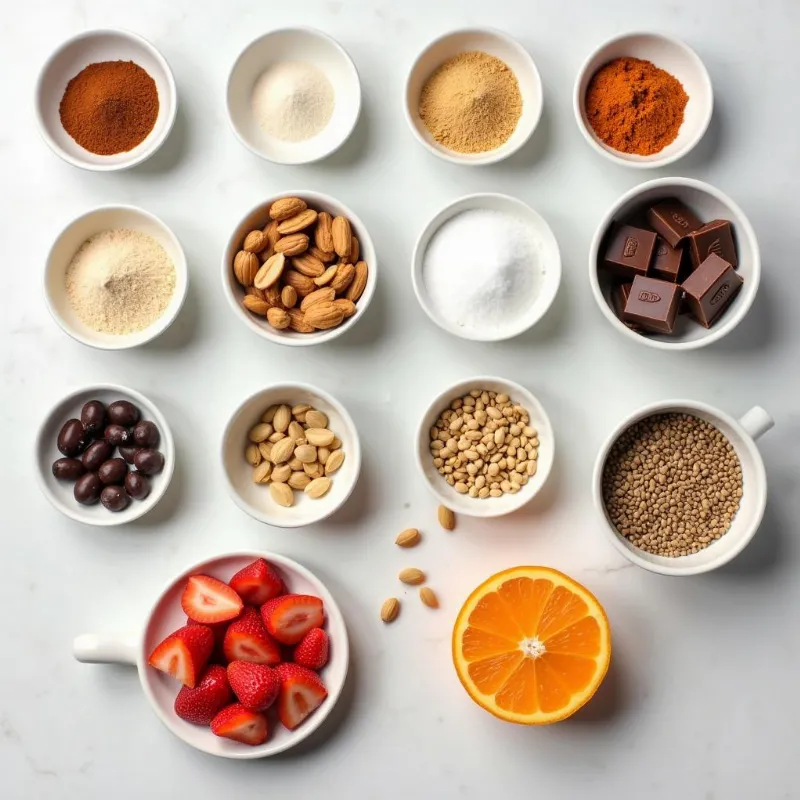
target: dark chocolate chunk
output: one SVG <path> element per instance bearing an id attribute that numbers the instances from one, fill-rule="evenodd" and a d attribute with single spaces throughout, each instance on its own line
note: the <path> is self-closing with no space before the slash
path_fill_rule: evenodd
<path id="1" fill-rule="evenodd" d="M 653 232 L 627 225 L 621 225 L 615 229 L 607 245 L 602 264 L 611 272 L 619 277 L 632 280 L 639 275 L 645 275 L 648 270 L 655 245 L 656 236 Z"/>
<path id="2" fill-rule="evenodd" d="M 680 273 L 684 258 L 684 252 L 682 248 L 675 248 L 668 244 L 662 237 L 658 237 L 656 243 L 655 252 L 650 270 L 651 276 L 667 281 L 676 283 L 679 281 Z"/>
<path id="3" fill-rule="evenodd" d="M 675 198 L 670 198 L 659 202 L 648 210 L 647 219 L 649 223 L 672 247 L 676 247 L 688 235 L 701 227 L 703 223 L 685 205 Z"/>
<path id="4" fill-rule="evenodd" d="M 626 282 L 614 286 L 611 293 L 612 306 L 618 318 L 629 328 L 637 332 L 641 330 L 639 326 L 634 323 L 625 321 L 623 317 L 624 309 L 631 291 L 632 282 Z"/>
<path id="5" fill-rule="evenodd" d="M 677 284 L 652 278 L 637 276 L 633 282 L 623 314 L 624 321 L 636 323 L 648 331 L 669 334 L 673 331 L 682 295 L 680 288 Z"/>
<path id="6" fill-rule="evenodd" d="M 731 223 L 726 220 L 714 220 L 691 233 L 688 238 L 689 250 L 693 269 L 697 268 L 708 256 L 714 253 L 735 268 L 739 265 L 733 236 Z"/>
<path id="7" fill-rule="evenodd" d="M 690 314 L 704 327 L 710 328 L 732 301 L 742 286 L 743 280 L 730 264 L 712 252 L 682 284 Z"/>

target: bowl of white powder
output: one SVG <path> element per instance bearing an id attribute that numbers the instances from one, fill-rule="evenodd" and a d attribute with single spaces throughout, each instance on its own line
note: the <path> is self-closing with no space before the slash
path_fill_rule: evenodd
<path id="1" fill-rule="evenodd" d="M 553 302 L 561 280 L 561 263 L 559 247 L 551 228 L 539 214 L 520 200 L 502 194 L 475 194 L 458 199 L 437 213 L 424 229 L 416 244 L 412 260 L 412 281 L 417 298 L 424 311 L 442 329 L 462 338 L 478 341 L 500 341 L 519 335 L 540 320 Z"/>
<path id="2" fill-rule="evenodd" d="M 228 80 L 226 98 L 228 117 L 234 132 L 243 145 L 259 156 L 273 162 L 292 165 L 317 161 L 331 154 L 345 142 L 355 127 L 360 113 L 361 91 L 358 73 L 347 52 L 332 38 L 316 29 L 303 27 L 274 30 L 254 40 L 241 53 L 232 67 Z"/>
<path id="3" fill-rule="evenodd" d="M 184 301 L 187 288 L 187 268 L 183 249 L 173 232 L 157 217 L 135 206 L 102 206 L 83 214 L 72 221 L 56 238 L 47 257 L 44 279 L 45 298 L 53 318 L 65 332 L 81 343 L 100 349 L 115 350 L 135 347 L 151 340 L 166 330 L 176 317 Z"/>

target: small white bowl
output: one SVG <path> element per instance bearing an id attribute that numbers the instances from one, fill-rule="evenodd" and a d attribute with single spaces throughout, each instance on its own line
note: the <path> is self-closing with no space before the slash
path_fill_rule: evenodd
<path id="1" fill-rule="evenodd" d="M 110 663 L 136 666 L 145 695 L 155 713 L 170 732 L 187 744 L 205 753 L 231 759 L 253 759 L 275 755 L 296 746 L 319 728 L 334 708 L 344 687 L 349 664 L 349 641 L 342 613 L 333 597 L 322 582 L 306 568 L 291 559 L 270 552 L 248 551 L 217 556 L 189 567 L 172 580 L 158 596 L 148 613 L 143 631 L 132 634 L 84 634 L 74 639 L 73 654 L 82 663 Z M 147 660 L 152 651 L 166 636 L 186 624 L 186 614 L 182 611 L 180 600 L 187 579 L 194 574 L 206 574 L 226 582 L 237 572 L 258 558 L 264 558 L 280 572 L 290 592 L 317 596 L 322 599 L 326 618 L 325 627 L 331 641 L 329 662 L 320 673 L 329 694 L 317 710 L 293 732 L 270 720 L 270 736 L 263 745 L 250 746 L 214 735 L 208 727 L 189 723 L 175 715 L 174 702 L 180 685 L 168 676 L 148 665 Z"/>
<path id="2" fill-rule="evenodd" d="M 418 238 L 412 258 L 412 284 L 419 303 L 430 319 L 443 330 L 461 338 L 477 341 L 501 341 L 517 336 L 537 323 L 546 313 L 556 296 L 561 280 L 561 260 L 559 246 L 549 225 L 536 211 L 518 199 L 506 195 L 487 193 L 465 196 L 447 205 L 430 220 Z M 508 325 L 500 330 L 492 331 L 468 328 L 452 323 L 441 315 L 432 302 L 425 282 L 424 269 L 425 254 L 432 238 L 443 225 L 458 214 L 475 209 L 484 209 L 500 211 L 520 218 L 529 226 L 541 245 L 542 273 L 540 277 L 539 291 L 527 312 L 509 321 Z"/>
<path id="3" fill-rule="evenodd" d="M 705 134 L 713 112 L 713 91 L 711 81 L 705 66 L 695 51 L 676 38 L 661 34 L 642 32 L 634 32 L 617 36 L 600 45 L 585 61 L 578 74 L 574 88 L 573 107 L 578 127 L 594 150 L 615 162 L 629 167 L 646 169 L 664 166 L 681 158 L 690 152 Z M 672 75 L 681 82 L 689 98 L 684 111 L 684 120 L 675 140 L 657 153 L 645 156 L 621 152 L 610 147 L 597 137 L 586 116 L 585 99 L 587 88 L 594 74 L 603 66 L 615 58 L 631 57 L 649 61 Z"/>
<path id="4" fill-rule="evenodd" d="M 141 517 L 153 508 L 165 494 L 173 474 L 175 459 L 175 447 L 171 430 L 164 416 L 153 402 L 135 390 L 126 387 L 110 384 L 99 384 L 72 392 L 56 404 L 48 413 L 38 431 L 35 444 L 36 474 L 39 485 L 44 495 L 57 510 L 76 521 L 95 526 L 115 526 L 131 522 Z M 128 400 L 138 407 L 144 420 L 150 420 L 156 424 L 161 437 L 158 449 L 164 456 L 164 466 L 161 472 L 149 478 L 152 492 L 142 501 L 132 500 L 127 508 L 119 512 L 111 512 L 99 503 L 89 506 L 79 504 L 73 497 L 74 482 L 57 480 L 52 473 L 52 463 L 64 455 L 56 447 L 57 437 L 64 423 L 71 418 L 79 419 L 83 405 L 90 400 L 99 400 L 107 406 L 117 400 Z"/>
<path id="5" fill-rule="evenodd" d="M 361 447 L 357 429 L 350 415 L 343 405 L 328 393 L 316 387 L 300 383 L 285 383 L 274 385 L 253 394 L 235 410 L 223 433 L 221 445 L 221 460 L 228 490 L 233 500 L 242 510 L 259 521 L 281 528 L 296 528 L 320 522 L 338 510 L 348 499 L 356 485 L 361 467 Z M 249 442 L 248 432 L 260 419 L 269 406 L 279 404 L 298 405 L 306 402 L 329 417 L 329 429 L 341 440 L 345 458 L 339 470 L 331 476 L 332 486 L 323 498 L 311 499 L 299 490 L 294 492 L 295 504 L 289 508 L 280 507 L 272 500 L 268 486 L 253 483 L 253 467 L 245 460 L 244 451 Z"/>
<path id="6" fill-rule="evenodd" d="M 443 159 L 454 163 L 473 166 L 496 163 L 508 157 L 520 149 L 532 135 L 540 119 L 543 105 L 543 92 L 541 79 L 532 57 L 517 41 L 504 32 L 490 28 L 474 28 L 453 31 L 439 37 L 426 46 L 414 62 L 408 76 L 405 89 L 405 115 L 412 132 L 418 141 L 432 153 Z M 419 114 L 419 102 L 423 87 L 432 73 L 446 61 L 462 53 L 473 51 L 483 52 L 502 60 L 516 76 L 523 104 L 522 113 L 514 131 L 507 141 L 495 149 L 481 153 L 459 153 L 442 145 L 433 137 Z"/>
<path id="7" fill-rule="evenodd" d="M 227 114 L 234 133 L 242 144 L 258 156 L 275 163 L 291 165 L 315 162 L 332 154 L 348 139 L 357 124 L 361 105 L 361 91 L 358 73 L 353 62 L 342 46 L 328 35 L 310 27 L 298 27 L 271 31 L 254 40 L 244 49 L 235 62 L 229 75 L 226 93 Z M 328 78 L 334 90 L 335 104 L 331 119 L 323 130 L 312 138 L 298 142 L 283 141 L 263 131 L 254 117 L 251 107 L 251 98 L 255 84 L 260 76 L 273 65 L 286 61 L 303 62 L 315 66 Z"/>
<path id="8" fill-rule="evenodd" d="M 377 277 L 377 257 L 372 240 L 363 222 L 352 210 L 331 196 L 317 192 L 301 190 L 281 193 L 270 198 L 249 210 L 237 225 L 223 253 L 221 266 L 223 291 L 236 315 L 248 328 L 264 338 L 276 343 L 291 346 L 305 346 L 318 344 L 336 339 L 355 325 L 365 313 L 374 295 Z M 308 205 L 318 211 L 326 211 L 333 217 L 341 215 L 349 219 L 353 235 L 358 239 L 360 250 L 359 260 L 366 261 L 369 270 L 366 288 L 357 303 L 355 314 L 335 328 L 309 333 L 298 333 L 289 329 L 279 330 L 272 327 L 265 318 L 250 312 L 243 307 L 242 302 L 245 295 L 244 287 L 237 281 L 233 269 L 233 261 L 236 254 L 241 248 L 245 235 L 250 231 L 264 228 L 269 222 L 268 211 L 273 202 L 283 197 L 299 197 L 307 201 Z"/>
<path id="9" fill-rule="evenodd" d="M 523 386 L 503 378 L 479 376 L 458 382 L 441 392 L 430 404 L 422 417 L 417 431 L 416 462 L 424 481 L 439 503 L 459 514 L 484 518 L 499 517 L 516 511 L 535 497 L 543 487 L 551 471 L 555 450 L 554 433 L 548 416 L 542 404 Z M 539 440 L 537 473 L 515 494 L 505 494 L 501 497 L 480 499 L 456 492 L 445 480 L 433 463 L 430 448 L 430 431 L 443 411 L 449 408 L 452 401 L 476 389 L 505 393 L 514 402 L 526 409 L 530 417 L 530 425 L 536 429 Z"/>
<path id="10" fill-rule="evenodd" d="M 91 347 L 107 350 L 119 350 L 139 346 L 157 337 L 171 325 L 182 307 L 187 292 L 188 274 L 184 252 L 176 236 L 158 217 L 138 207 L 123 205 L 109 205 L 95 208 L 77 217 L 57 236 L 48 253 L 44 277 L 44 292 L 49 311 L 62 330 L 76 340 Z M 172 298 L 163 313 L 154 323 L 140 331 L 119 335 L 105 333 L 93 330 L 79 318 L 69 301 L 66 291 L 66 272 L 73 258 L 83 243 L 92 236 L 109 229 L 131 229 L 140 231 L 152 237 L 163 246 L 174 265 L 176 282 Z"/>
<path id="11" fill-rule="evenodd" d="M 177 108 L 177 93 L 173 74 L 166 60 L 152 44 L 137 34 L 121 29 L 102 29 L 84 32 L 64 42 L 49 58 L 42 67 L 36 86 L 36 115 L 41 135 L 50 148 L 65 161 L 77 167 L 93 171 L 113 171 L 127 169 L 143 162 L 155 153 L 167 138 L 174 124 Z M 68 83 L 88 65 L 100 61 L 132 61 L 145 70 L 156 83 L 159 102 L 159 112 L 153 129 L 143 141 L 132 150 L 112 155 L 97 155 L 81 147 L 64 129 L 60 121 L 59 107 Z"/>
<path id="12" fill-rule="evenodd" d="M 763 516 L 767 497 L 767 483 L 764 465 L 755 440 L 773 427 L 774 421 L 763 408 L 755 406 L 738 420 L 721 411 L 706 404 L 689 400 L 668 400 L 648 405 L 629 415 L 617 425 L 601 447 L 595 462 L 593 477 L 593 497 L 595 509 L 602 521 L 601 525 L 605 538 L 623 555 L 634 564 L 653 572 L 674 576 L 687 576 L 711 571 L 731 561 L 748 545 L 757 531 Z M 652 554 L 633 545 L 617 529 L 608 517 L 603 498 L 602 481 L 605 462 L 612 447 L 622 433 L 636 423 L 650 416 L 665 413 L 691 414 L 715 426 L 728 440 L 734 448 L 742 468 L 743 492 L 739 509 L 729 530 L 706 548 L 694 554 L 672 558 Z"/>
<path id="13" fill-rule="evenodd" d="M 589 277 L 593 295 L 602 313 L 615 329 L 628 338 L 648 346 L 665 350 L 691 350 L 703 347 L 721 339 L 732 331 L 748 313 L 754 301 L 760 281 L 761 265 L 759 246 L 754 230 L 744 212 L 723 192 L 709 184 L 694 179 L 676 177 L 656 179 L 639 185 L 628 191 L 612 205 L 601 221 L 594 235 L 589 251 Z M 627 327 L 615 314 L 610 295 L 614 281 L 600 265 L 601 251 L 606 233 L 615 222 L 621 222 L 660 199 L 674 197 L 686 204 L 704 222 L 720 219 L 729 220 L 732 224 L 738 259 L 737 273 L 744 279 L 744 284 L 730 306 L 710 329 L 706 329 L 686 314 L 679 314 L 674 333 L 670 335 L 648 333 L 640 334 Z"/>

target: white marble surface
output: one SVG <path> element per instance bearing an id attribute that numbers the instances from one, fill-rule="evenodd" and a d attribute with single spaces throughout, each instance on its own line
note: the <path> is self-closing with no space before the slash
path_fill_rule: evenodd
<path id="1" fill-rule="evenodd" d="M 7 800 L 152 797 L 433 798 L 516 796 L 734 800 L 798 798 L 798 536 L 800 450 L 797 221 L 798 111 L 794 81 L 800 70 L 800 6 L 792 0 L 546 2 L 542 0 L 269 3 L 192 1 L 29 0 L 5 5 L 0 37 L 0 158 L 4 290 L 0 317 L 4 462 L 0 487 L 5 548 L 0 593 L 0 793 Z M 589 150 L 572 120 L 571 89 L 580 62 L 599 41 L 626 28 L 664 29 L 698 49 L 715 83 L 717 107 L 711 129 L 697 151 L 673 170 L 714 182 L 743 205 L 760 235 L 764 269 L 762 288 L 750 317 L 728 340 L 707 351 L 668 355 L 623 342 L 594 308 L 586 276 L 586 252 L 597 220 L 618 194 L 650 175 L 615 167 Z M 184 564 L 229 549 L 264 546 L 299 559 L 321 576 L 340 601 L 352 634 L 353 669 L 346 695 L 332 720 L 299 752 L 255 763 L 227 762 L 200 755 L 173 739 L 149 710 L 132 669 L 82 666 L 71 659 L 71 639 L 77 632 L 135 627 L 156 590 Z M 772 411 L 778 425 L 762 440 L 771 493 L 763 529 L 740 559 L 714 575 L 682 580 L 661 578 L 628 565 L 601 539 L 590 503 L 590 474 L 595 452 L 612 424 L 642 403 L 679 395 L 702 399 L 738 415 L 757 402 Z M 448 642 L 455 612 L 469 591 L 495 570 L 521 563 L 552 564 L 586 583 L 605 604 L 613 629 L 615 653 L 610 674 L 595 700 L 573 720 L 548 729 L 522 729 L 498 722 L 468 701 L 451 668 Z M 268 345 L 236 322 L 221 294 L 218 260 L 229 230 L 242 212 L 266 194 L 304 186 L 335 194 L 363 215 L 381 256 L 382 280 L 369 315 L 347 338 L 302 352 Z M 536 331 L 508 344 L 476 346 L 449 337 L 429 323 L 414 301 L 408 272 L 412 245 L 424 222 L 445 202 L 479 189 L 507 192 L 527 200 L 550 221 L 563 251 L 564 279 L 555 307 Z M 123 354 L 95 352 L 68 339 L 48 317 L 40 287 L 44 258 L 53 235 L 75 215 L 96 204 L 121 201 L 139 204 L 163 217 L 183 241 L 191 265 L 190 296 L 176 326 L 154 344 Z M 557 466 L 546 494 L 524 513 L 491 524 L 463 521 L 453 535 L 436 530 L 434 508 L 412 464 L 413 428 L 428 399 L 448 382 L 484 371 L 524 382 L 547 405 L 558 436 Z M 244 516 L 224 494 L 217 441 L 227 417 L 244 396 L 277 378 L 313 381 L 344 400 L 359 423 L 365 448 L 364 476 L 351 503 L 329 522 L 301 532 L 270 529 Z M 130 173 L 102 175 L 78 171 L 51 155 L 35 131 L 31 96 L 38 67 L 63 37 L 98 26 L 126 26 L 152 40 L 172 64 L 180 92 L 177 126 L 158 157 Z M 101 381 L 125 383 L 150 395 L 170 418 L 180 458 L 170 494 L 151 515 L 124 530 L 90 529 L 64 519 L 41 498 L 31 470 L 33 433 L 47 408 L 70 388 Z M 540 66 L 546 97 L 544 117 L 531 145 L 507 163 L 484 169 L 458 168 L 427 155 L 407 131 L 401 104 L 405 72 L 419 48 L 440 31 L 471 24 L 492 24 L 517 34 Z M 236 141 L 223 117 L 223 90 L 229 66 L 245 43 L 273 26 L 314 24 L 341 40 L 363 76 L 364 114 L 354 138 L 337 156 L 314 167 L 284 168 L 258 161 Z M 399 590 L 393 575 L 411 561 L 428 570 L 443 607 L 431 614 L 410 596 L 400 623 L 384 629 L 376 613 L 384 597 Z M 412 524 L 426 531 L 425 545 L 411 555 L 392 546 L 395 532 Z"/>

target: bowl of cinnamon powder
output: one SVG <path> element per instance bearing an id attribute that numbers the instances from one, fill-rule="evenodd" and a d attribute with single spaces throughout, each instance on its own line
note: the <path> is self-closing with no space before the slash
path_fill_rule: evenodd
<path id="1" fill-rule="evenodd" d="M 576 80 L 573 99 L 574 112 L 579 128 L 592 148 L 616 163 L 635 168 L 653 168 L 672 163 L 691 151 L 706 132 L 713 112 L 713 90 L 707 70 L 698 55 L 681 41 L 662 34 L 648 33 L 627 33 L 605 42 L 592 53 L 583 65 Z"/>

